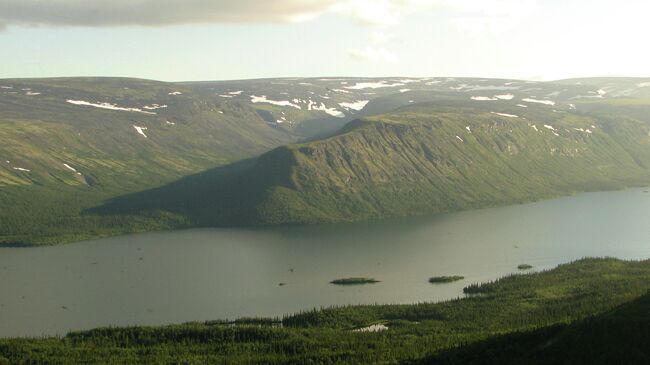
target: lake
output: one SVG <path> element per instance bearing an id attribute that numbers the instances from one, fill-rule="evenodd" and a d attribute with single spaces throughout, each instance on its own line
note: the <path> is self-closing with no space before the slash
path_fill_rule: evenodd
<path id="1" fill-rule="evenodd" d="M 535 270 L 547 269 L 585 256 L 611 256 L 626 259 L 650 258 L 650 195 L 641 188 L 614 192 L 585 193 L 570 197 L 521 205 L 471 211 L 421 218 L 343 225 L 271 228 L 267 229 L 202 229 L 132 235 L 53 247 L 0 249 L 0 337 L 64 334 L 69 331 L 103 326 L 154 325 L 253 316 L 276 316 L 322 306 L 368 303 L 408 303 L 445 300 L 462 296 L 462 288 L 471 283 L 491 280 L 517 271 L 518 264 L 532 264 Z M 355 276 L 371 277 L 381 281 L 377 284 L 345 287 L 328 284 L 334 279 Z M 464 275 L 465 280 L 449 284 L 429 284 L 428 278 L 440 275 Z"/>

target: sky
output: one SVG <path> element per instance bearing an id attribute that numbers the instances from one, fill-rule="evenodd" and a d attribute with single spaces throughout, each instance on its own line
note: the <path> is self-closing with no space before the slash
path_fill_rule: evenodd
<path id="1" fill-rule="evenodd" d="M 650 29 L 647 25 L 650 12 L 650 1 L 646 0 L 112 0 L 0 0 L 0 78 L 79 76 L 113 76 L 136 77 L 168 81 L 224 80 L 278 77 L 313 77 L 336 76 L 371 77 L 393 76 L 432 77 L 438 76 L 508 78 L 536 80 L 551 80 L 575 77 L 613 76 L 650 77 Z"/>

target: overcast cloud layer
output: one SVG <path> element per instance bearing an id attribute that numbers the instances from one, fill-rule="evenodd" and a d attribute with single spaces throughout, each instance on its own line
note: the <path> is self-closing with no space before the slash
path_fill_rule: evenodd
<path id="1" fill-rule="evenodd" d="M 132 25 L 151 26 L 158 26 L 200 23 L 243 22 L 294 22 L 307 20 L 327 12 L 333 12 L 349 16 L 370 24 L 390 24 L 396 22 L 402 13 L 415 6 L 435 2 L 431 0 L 204 0 L 49 0 L 0 0 L 0 24 L 9 25 L 89 26 L 128 26 Z"/>

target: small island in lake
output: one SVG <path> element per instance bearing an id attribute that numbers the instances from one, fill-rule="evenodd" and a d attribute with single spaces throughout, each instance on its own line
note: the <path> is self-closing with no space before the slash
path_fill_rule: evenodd
<path id="1" fill-rule="evenodd" d="M 368 278 L 356 277 L 354 278 L 347 278 L 337 279 L 330 282 L 331 284 L 340 285 L 355 285 L 368 284 L 372 284 L 380 282 L 380 281 L 373 278 Z"/>
<path id="2" fill-rule="evenodd" d="M 462 280 L 464 279 L 464 276 L 439 276 L 435 277 L 431 277 L 428 282 L 434 284 L 446 283 L 450 283 Z"/>
<path id="3" fill-rule="evenodd" d="M 521 264 L 516 267 L 520 270 L 529 270 L 533 268 L 533 266 L 528 264 Z"/>

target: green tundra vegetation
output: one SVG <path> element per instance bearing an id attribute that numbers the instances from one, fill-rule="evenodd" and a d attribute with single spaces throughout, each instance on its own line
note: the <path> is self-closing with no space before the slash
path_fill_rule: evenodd
<path id="1" fill-rule="evenodd" d="M 521 264 L 516 267 L 520 270 L 529 270 L 533 268 L 533 266 L 528 264 Z"/>
<path id="2" fill-rule="evenodd" d="M 350 306 L 307 311 L 279 319 L 246 319 L 233 323 L 221 321 L 154 327 L 105 328 L 71 333 L 63 337 L 0 339 L 0 364 L 194 364 L 217 363 L 240 364 L 333 364 L 474 363 L 552 363 L 566 353 L 572 364 L 609 363 L 605 361 L 588 362 L 599 358 L 629 360 L 647 359 L 649 298 L 646 294 L 650 288 L 650 261 L 623 261 L 615 259 L 583 259 L 545 272 L 512 275 L 493 282 L 475 286 L 477 295 L 440 303 L 422 303 L 406 305 L 376 305 Z M 357 332 L 353 330 L 380 323 L 389 329 L 377 332 Z"/>
<path id="3" fill-rule="evenodd" d="M 439 101 L 434 104 L 418 104 L 400 109 L 396 112 L 358 119 L 348 124 L 339 134 L 323 140 L 280 147 L 260 156 L 249 168 L 224 178 L 216 177 L 218 170 L 188 177 L 164 187 L 115 199 L 91 212 L 108 216 L 130 215 L 145 216 L 163 213 L 182 217 L 193 226 L 225 226 L 328 223 L 429 214 L 531 201 L 585 191 L 614 189 L 648 184 L 650 180 L 650 124 L 634 119 L 619 118 L 615 121 L 566 111 L 561 113 L 548 109 L 522 108 L 504 111 L 519 114 L 519 118 L 495 115 L 483 106 L 468 106 L 466 102 Z"/>
<path id="4" fill-rule="evenodd" d="M 432 277 L 429 279 L 429 283 L 435 284 L 440 283 L 450 283 L 462 280 L 464 279 L 464 276 L 435 276 L 437 277 Z"/>
<path id="5" fill-rule="evenodd" d="M 0 244 L 52 244 L 125 233 L 161 229 L 169 226 L 164 213 L 153 219 L 143 216 L 123 216 L 103 217 L 82 213 L 110 198 L 163 185 L 185 176 L 253 156 L 297 139 L 293 135 L 269 125 L 260 118 L 254 109 L 242 104 L 224 102 L 204 93 L 180 85 L 146 80 L 103 78 L 67 78 L 63 79 L 2 80 L 3 85 L 13 85 L 14 89 L 30 89 L 41 94 L 29 97 L 21 93 L 0 95 Z M 132 112 L 71 104 L 70 100 L 99 104 L 104 103 L 124 108 L 137 108 L 143 112 Z"/>
<path id="6" fill-rule="evenodd" d="M 15 90 L 30 89 L 38 96 L 15 91 L 0 91 L 0 245 L 55 244 L 127 233 L 180 228 L 345 222 L 429 214 L 532 201 L 580 192 L 648 185 L 650 178 L 650 97 L 639 79 L 595 79 L 533 84 L 509 80 L 445 79 L 430 87 L 416 82 L 409 84 L 413 91 L 400 94 L 386 87 L 358 115 L 350 112 L 325 129 L 345 124 L 344 128 L 324 139 L 301 133 L 331 121 L 323 111 L 251 102 L 251 95 L 265 95 L 271 100 L 282 100 L 284 92 L 304 101 L 318 92 L 329 92 L 338 103 L 370 98 L 358 89 L 337 96 L 331 89 L 336 82 L 310 80 L 311 86 L 290 85 L 280 88 L 269 80 L 205 83 L 167 83 L 137 79 L 75 78 L 67 79 L 1 80 Z M 536 95 L 553 95 L 555 105 L 522 101 L 530 97 L 533 89 Z M 496 93 L 510 93 L 505 100 L 477 101 L 474 96 L 492 97 Z M 475 85 L 477 91 L 449 91 L 460 85 Z M 608 91 L 604 97 L 592 97 L 599 87 Z M 75 104 L 68 101 L 102 104 L 104 108 Z M 219 96 L 226 91 L 243 93 L 224 98 Z M 277 123 L 285 115 L 287 122 Z"/>

